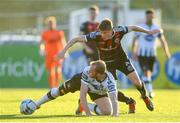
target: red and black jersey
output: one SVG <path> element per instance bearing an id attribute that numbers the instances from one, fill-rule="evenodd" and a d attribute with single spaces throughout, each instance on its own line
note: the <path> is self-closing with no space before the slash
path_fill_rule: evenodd
<path id="1" fill-rule="evenodd" d="M 113 29 L 114 31 L 111 39 L 107 40 L 103 40 L 103 39 L 99 31 L 92 32 L 86 35 L 87 42 L 95 42 L 96 46 L 98 49 L 100 57 L 100 59 L 106 62 L 111 62 L 112 60 L 112 62 L 117 59 L 123 59 L 123 58 L 127 59 L 127 56 L 124 51 L 121 45 L 121 40 L 126 33 L 128 33 L 128 28 L 125 26 L 118 26 Z"/>
<path id="2" fill-rule="evenodd" d="M 80 30 L 83 34 L 87 34 L 91 32 L 97 31 L 97 30 L 99 23 L 97 22 L 92 22 L 89 21 L 85 22 L 81 25 Z"/>

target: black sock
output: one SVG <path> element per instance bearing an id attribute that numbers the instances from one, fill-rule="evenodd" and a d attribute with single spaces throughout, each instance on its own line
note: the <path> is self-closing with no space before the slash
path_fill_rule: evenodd
<path id="1" fill-rule="evenodd" d="M 122 92 L 118 91 L 118 101 L 122 102 L 126 102 L 124 103 L 129 104 L 130 100 L 130 98 L 124 95 Z"/>
<path id="2" fill-rule="evenodd" d="M 144 83 L 142 81 L 142 85 L 141 88 L 136 86 L 136 87 L 141 94 L 141 97 L 144 98 L 146 97 L 146 91 Z"/>

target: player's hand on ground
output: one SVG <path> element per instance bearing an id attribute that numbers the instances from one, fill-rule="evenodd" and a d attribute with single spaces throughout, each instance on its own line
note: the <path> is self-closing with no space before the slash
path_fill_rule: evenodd
<path id="1" fill-rule="evenodd" d="M 118 115 L 120 114 L 114 114 L 111 116 L 116 117 L 120 116 Z"/>
<path id="2" fill-rule="evenodd" d="M 92 116 L 92 114 L 90 113 L 86 113 L 87 118 L 88 117 Z"/>
<path id="3" fill-rule="evenodd" d="M 162 32 L 161 31 L 160 29 L 154 29 L 156 30 L 152 30 L 148 31 L 148 34 L 152 35 L 158 33 Z"/>

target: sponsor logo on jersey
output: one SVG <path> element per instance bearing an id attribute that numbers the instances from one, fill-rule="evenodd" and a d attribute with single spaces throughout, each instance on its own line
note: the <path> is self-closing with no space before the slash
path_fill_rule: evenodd
<path id="1" fill-rule="evenodd" d="M 165 65 L 165 72 L 168 79 L 177 85 L 179 85 L 180 87 L 180 52 L 176 52 L 176 54 L 175 52 L 169 60 L 168 59 Z"/>
<path id="2" fill-rule="evenodd" d="M 152 35 L 147 35 L 144 37 L 146 41 L 150 42 L 154 40 L 156 38 Z"/>

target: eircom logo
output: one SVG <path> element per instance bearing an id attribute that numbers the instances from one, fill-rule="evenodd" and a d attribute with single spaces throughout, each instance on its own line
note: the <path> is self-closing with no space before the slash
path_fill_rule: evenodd
<path id="1" fill-rule="evenodd" d="M 69 79 L 74 75 L 78 73 L 81 73 L 86 66 L 88 66 L 87 60 L 82 51 L 75 51 L 71 53 L 70 52 L 69 57 L 65 58 L 64 63 L 63 61 L 62 73 L 65 79 Z"/>
<path id="2" fill-rule="evenodd" d="M 176 52 L 176 54 L 175 52 L 169 60 L 168 59 L 165 65 L 165 70 L 166 76 L 167 76 L 169 80 L 178 85 L 180 85 L 180 52 Z"/>
<path id="3" fill-rule="evenodd" d="M 8 80 L 9 78 L 13 78 L 18 81 L 18 78 L 26 78 L 32 80 L 34 82 L 39 82 L 42 78 L 43 74 L 45 71 L 44 64 L 40 63 L 39 63 L 36 61 L 32 59 L 26 58 L 16 60 L 11 57 L 7 57 L 9 58 L 2 60 L 4 61 L 0 61 L 0 78 L 6 78 Z"/>

